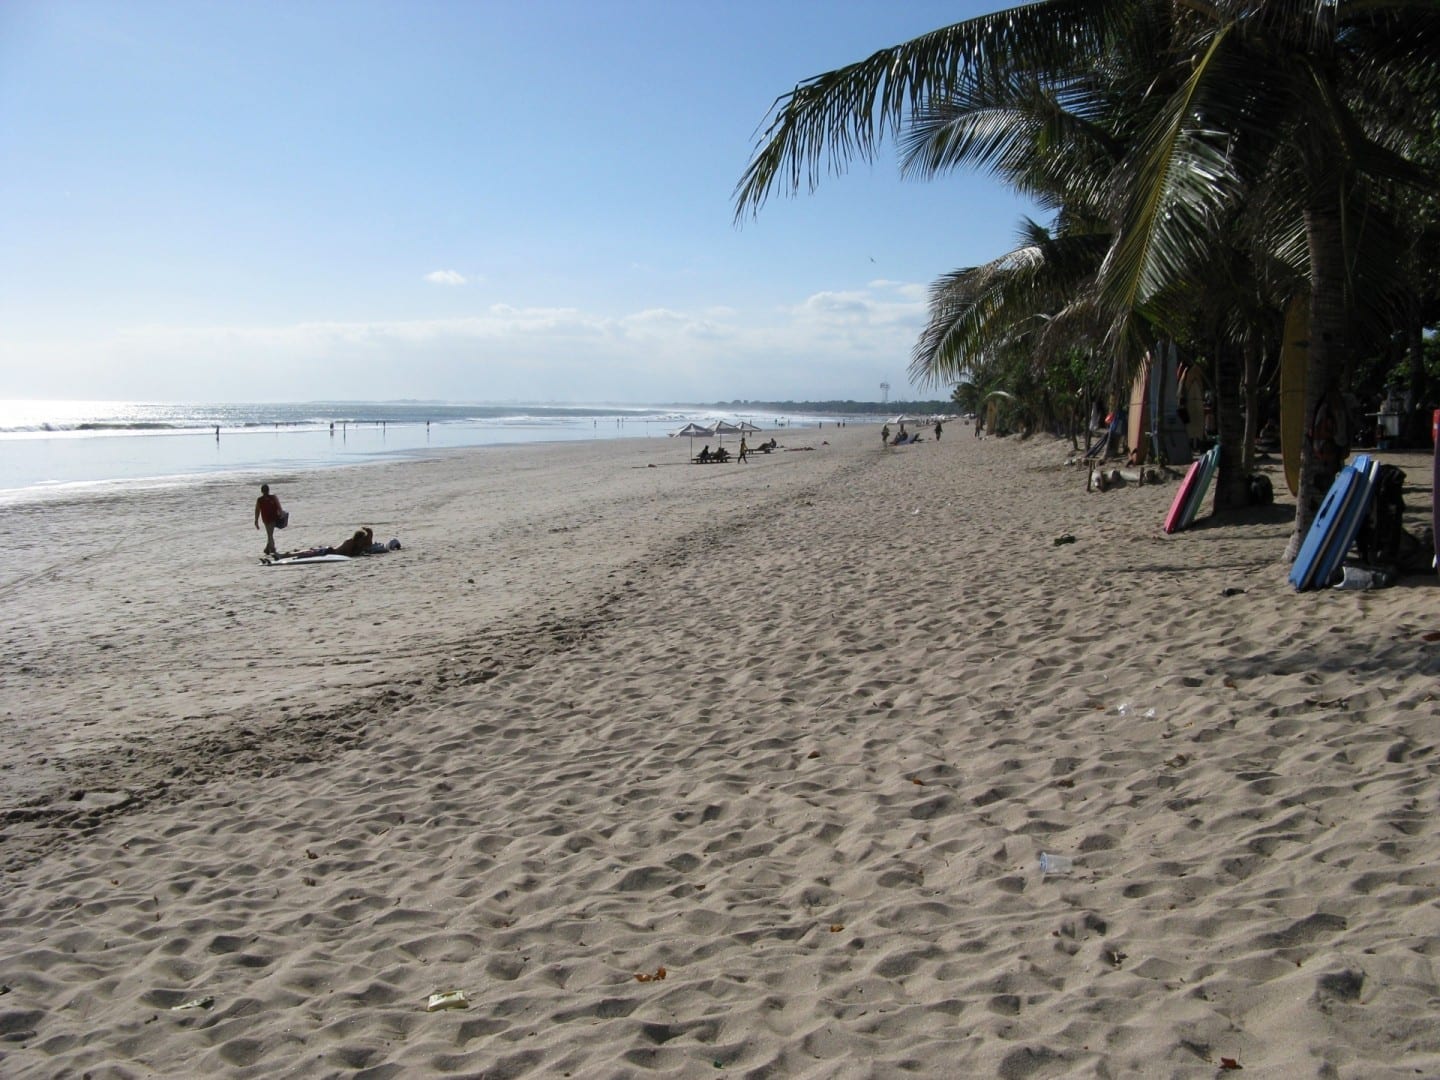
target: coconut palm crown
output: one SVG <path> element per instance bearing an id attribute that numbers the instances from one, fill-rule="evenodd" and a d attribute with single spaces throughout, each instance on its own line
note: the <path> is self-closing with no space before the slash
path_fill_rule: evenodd
<path id="1" fill-rule="evenodd" d="M 952 379 L 976 351 L 1027 332 L 1036 344 L 1100 328 L 1099 345 L 1122 372 L 1157 334 L 1172 334 L 1205 305 L 1197 296 L 1223 266 L 1235 288 L 1257 295 L 1309 293 L 1306 407 L 1293 555 L 1337 462 L 1317 420 L 1339 407 L 1359 304 L 1386 293 L 1386 261 L 1377 255 L 1387 199 L 1374 197 L 1402 187 L 1434 191 L 1435 177 L 1418 163 L 1409 132 L 1425 130 L 1440 109 L 1440 0 L 1041 0 L 942 28 L 801 83 L 775 101 L 735 194 L 737 218 L 758 212 L 772 191 L 814 188 L 825 172 L 842 173 L 852 159 L 872 160 L 890 137 L 905 138 L 905 169 L 921 176 L 962 165 L 981 165 L 1057 213 L 1053 225 L 987 267 L 957 272 L 932 290 L 931 320 L 915 354 L 920 373 Z"/>

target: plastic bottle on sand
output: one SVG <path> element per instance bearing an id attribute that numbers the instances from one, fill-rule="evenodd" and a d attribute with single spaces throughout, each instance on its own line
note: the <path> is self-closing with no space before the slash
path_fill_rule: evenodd
<path id="1" fill-rule="evenodd" d="M 1039 856 L 1039 867 L 1042 875 L 1066 874 L 1071 872 L 1074 868 L 1072 859 L 1068 857 L 1051 853 L 1041 852 Z"/>

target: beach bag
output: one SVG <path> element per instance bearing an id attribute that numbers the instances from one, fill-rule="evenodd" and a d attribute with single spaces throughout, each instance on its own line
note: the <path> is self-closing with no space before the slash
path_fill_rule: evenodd
<path id="1" fill-rule="evenodd" d="M 1247 482 L 1249 504 L 1257 506 L 1268 506 L 1273 504 L 1274 498 L 1273 485 L 1269 477 L 1262 473 L 1257 473 L 1249 478 Z"/>
<path id="2" fill-rule="evenodd" d="M 1398 563 L 1401 547 L 1405 537 L 1403 526 L 1404 511 L 1403 490 L 1406 474 L 1394 465 L 1380 464 L 1377 469 L 1374 485 L 1374 495 L 1368 512 L 1362 522 L 1357 538 L 1357 544 L 1362 560 L 1369 566 L 1393 567 Z"/>
<path id="3" fill-rule="evenodd" d="M 276 519 L 274 525 L 275 529 L 284 529 L 288 526 L 289 520 L 289 515 L 288 511 L 281 510 Z"/>

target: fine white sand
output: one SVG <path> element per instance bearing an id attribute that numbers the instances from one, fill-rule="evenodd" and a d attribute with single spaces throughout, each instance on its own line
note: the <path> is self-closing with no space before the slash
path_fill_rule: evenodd
<path id="1" fill-rule="evenodd" d="M 1440 838 L 1432 824 L 1440 789 L 1440 593 L 1433 577 L 1374 592 L 1293 593 L 1283 578 L 1289 503 L 1168 537 L 1158 529 L 1175 483 L 1089 493 L 1063 442 L 976 439 L 959 423 L 941 441 L 884 451 L 874 427 L 777 432 L 787 451 L 743 465 L 689 466 L 684 443 L 657 439 L 457 452 L 443 459 L 269 478 L 294 517 L 285 542 L 336 543 L 362 522 L 405 550 L 340 566 L 261 568 L 252 508 L 259 480 L 14 508 L 0 516 L 3 664 L 0 668 L 0 1076 L 1215 1077 L 1229 1060 L 1254 1077 L 1440 1076 Z M 1408 470 L 1414 522 L 1430 511 L 1427 461 L 1382 454 Z M 429 994 L 463 989 L 468 1009 L 426 1012 Z M 1041 876 L 1039 851 L 1073 858 L 1073 873 Z"/>

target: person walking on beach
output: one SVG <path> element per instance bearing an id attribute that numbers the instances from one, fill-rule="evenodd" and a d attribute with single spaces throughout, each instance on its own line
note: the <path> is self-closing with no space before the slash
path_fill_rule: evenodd
<path id="1" fill-rule="evenodd" d="M 263 523 L 266 534 L 266 546 L 263 554 L 274 556 L 277 552 L 274 540 L 274 529 L 283 511 L 278 497 L 270 492 L 268 484 L 261 484 L 261 494 L 255 503 L 255 526 L 258 530 Z"/>
<path id="2" fill-rule="evenodd" d="M 741 463 L 747 463 L 748 446 L 743 434 L 739 444 L 738 461 Z"/>
<path id="3" fill-rule="evenodd" d="M 888 446 L 891 432 L 888 423 L 882 427 L 881 438 L 882 436 L 882 446 Z"/>
<path id="4" fill-rule="evenodd" d="M 934 436 L 937 442 L 940 440 L 943 430 L 941 421 L 938 418 L 934 423 Z"/>

